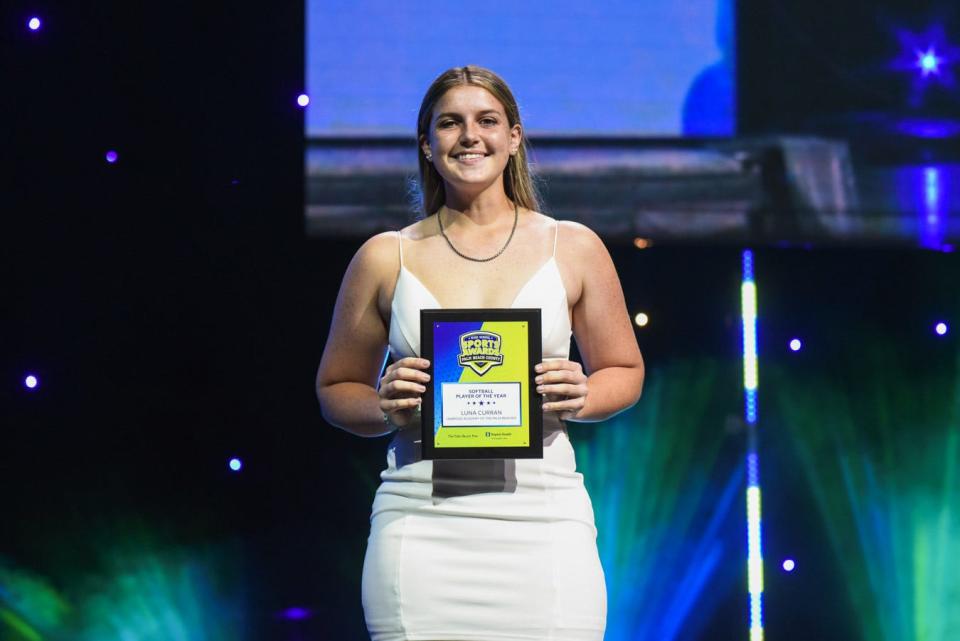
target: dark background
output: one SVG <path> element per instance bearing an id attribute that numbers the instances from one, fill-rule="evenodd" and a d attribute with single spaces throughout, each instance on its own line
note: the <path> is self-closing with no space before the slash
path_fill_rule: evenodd
<path id="1" fill-rule="evenodd" d="M 243 559 L 240 575 L 251 639 L 364 639 L 358 581 L 371 502 L 387 441 L 359 439 L 323 424 L 313 393 L 313 380 L 342 271 L 361 241 L 307 239 L 303 231 L 303 115 L 294 103 L 303 81 L 302 3 L 164 3 L 147 7 L 118 2 L 32 5 L 12 1 L 0 13 L 4 100 L 2 206 L 3 342 L 0 430 L 0 560 L 62 585 L 102 566 L 100 546 L 145 531 L 160 547 L 226 546 Z M 956 7 L 949 3 L 859 2 L 746 1 L 739 4 L 740 133 L 834 133 L 856 112 L 947 114 L 957 108 L 956 91 L 936 91 L 920 108 L 907 105 L 907 81 L 881 69 L 896 45 L 890 24 L 923 25 L 933 18 L 957 25 Z M 913 367 L 952 371 L 955 338 L 935 339 L 931 324 L 957 315 L 957 255 L 886 248 L 758 248 L 756 270 L 760 293 L 760 352 L 773 366 L 793 367 L 784 343 L 799 332 L 819 346 L 800 354 L 806 373 L 836 367 L 855 376 L 863 362 L 843 347 L 865 332 L 909 355 Z M 653 378 L 676 358 L 704 358 L 735 365 L 739 357 L 740 247 L 674 244 L 645 250 L 611 244 L 631 312 L 646 310 L 654 323 L 636 334 Z M 856 633 L 835 560 L 792 456 L 774 431 L 763 434 L 764 524 L 768 563 L 765 608 L 769 639 L 847 639 Z M 721 599 L 724 604 L 696 638 L 747 638 L 745 579 Z M 882 132 L 858 131 L 855 151 L 879 144 L 896 156 L 949 159 L 952 147 L 941 141 L 892 140 Z M 806 573 L 779 574 L 780 553 L 800 548 L 807 557 Z M 277 617 L 292 604 L 310 608 L 314 616 L 299 623 Z M 23 28 L 33 11 L 46 21 L 38 35 Z M 40 377 L 40 389 L 28 392 L 21 383 L 27 371 Z M 232 475 L 225 463 L 232 456 L 243 457 L 244 471 Z M 118 150 L 119 163 L 104 163 L 106 149 Z"/>

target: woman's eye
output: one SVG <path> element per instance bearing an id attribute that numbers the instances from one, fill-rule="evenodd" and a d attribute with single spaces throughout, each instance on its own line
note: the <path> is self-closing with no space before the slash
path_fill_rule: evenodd
<path id="1" fill-rule="evenodd" d="M 485 118 L 480 121 L 481 123 L 489 126 L 493 126 L 497 124 L 497 120 L 492 118 Z"/>
<path id="2" fill-rule="evenodd" d="M 449 120 L 445 121 L 443 121 L 438 124 L 438 127 L 443 128 L 449 127 L 450 126 L 454 124 L 454 122 Z"/>

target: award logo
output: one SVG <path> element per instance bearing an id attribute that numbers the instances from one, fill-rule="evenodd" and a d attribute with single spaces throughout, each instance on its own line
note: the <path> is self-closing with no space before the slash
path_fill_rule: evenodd
<path id="1" fill-rule="evenodd" d="M 459 339 L 460 345 L 460 353 L 458 357 L 458 362 L 461 367 L 470 367 L 477 375 L 482 376 L 493 367 L 503 364 L 503 355 L 500 351 L 501 347 L 501 336 L 491 332 L 481 330 L 462 334 Z"/>

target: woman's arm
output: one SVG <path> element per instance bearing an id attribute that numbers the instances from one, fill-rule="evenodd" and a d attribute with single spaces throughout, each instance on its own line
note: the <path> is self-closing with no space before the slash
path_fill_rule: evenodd
<path id="1" fill-rule="evenodd" d="M 634 405 L 640 397 L 644 378 L 644 365 L 626 307 L 622 287 L 608 251 L 598 236 L 586 227 L 572 223 L 562 223 L 563 241 L 576 268 L 581 286 L 578 299 L 573 308 L 573 332 L 588 375 L 586 381 L 587 392 L 581 403 L 581 407 L 570 414 L 568 420 L 588 422 L 602 421 Z M 551 383 L 555 377 L 558 381 L 573 382 L 579 372 L 543 373 L 544 383 Z"/>
<path id="2" fill-rule="evenodd" d="M 323 417 L 328 423 L 360 436 L 373 437 L 390 432 L 393 428 L 385 424 L 376 388 L 378 376 L 384 360 L 387 343 L 387 331 L 379 311 L 379 300 L 383 285 L 391 275 L 395 278 L 398 268 L 396 234 L 384 233 L 370 239 L 359 249 L 346 270 L 337 299 L 330 330 L 316 378 L 316 390 Z"/>

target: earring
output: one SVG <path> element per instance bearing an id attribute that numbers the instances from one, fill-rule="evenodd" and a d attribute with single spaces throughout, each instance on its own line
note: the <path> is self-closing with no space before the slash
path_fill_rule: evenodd
<path id="1" fill-rule="evenodd" d="M 425 157 L 428 162 L 432 162 L 432 154 L 428 153 L 429 152 L 424 152 Z"/>

